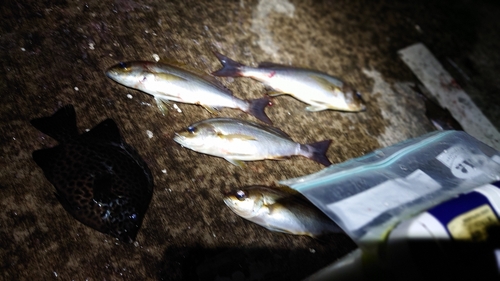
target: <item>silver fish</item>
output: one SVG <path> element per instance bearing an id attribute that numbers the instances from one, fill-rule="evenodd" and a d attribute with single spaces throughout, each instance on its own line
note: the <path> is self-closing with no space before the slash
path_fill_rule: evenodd
<path id="1" fill-rule="evenodd" d="M 285 94 L 290 95 L 310 105 L 305 110 L 312 111 L 320 111 L 329 109 L 352 112 L 364 111 L 366 107 L 360 93 L 354 90 L 344 82 L 339 79 L 322 72 L 303 68 L 294 67 L 267 62 L 260 63 L 257 68 L 247 66 L 237 62 L 219 53 L 214 53 L 223 65 L 223 69 L 211 73 L 216 76 L 241 77 L 250 77 L 274 89 L 275 92 L 270 95 L 275 96 Z"/>
<path id="2" fill-rule="evenodd" d="M 226 194 L 224 201 L 227 206 L 235 213 L 243 218 L 267 228 L 268 230 L 298 235 L 305 235 L 315 237 L 332 233 L 343 233 L 339 226 L 309 202 L 291 194 L 278 190 L 262 186 L 253 186 L 247 188 Z"/>
<path id="3" fill-rule="evenodd" d="M 332 140 L 327 140 L 310 144 L 300 144 L 293 141 L 287 134 L 276 128 L 269 126 L 247 121 L 231 118 L 214 118 L 201 121 L 188 126 L 185 130 L 175 134 L 174 140 L 181 145 L 195 151 L 223 158 L 237 166 L 244 166 L 243 161 L 251 161 L 269 159 L 281 159 L 288 158 L 295 155 L 300 155 L 311 159 L 326 166 L 332 165 L 326 156 L 326 152 Z"/>
<path id="4" fill-rule="evenodd" d="M 153 96 L 162 111 L 162 101 L 171 101 L 201 105 L 210 112 L 215 114 L 216 109 L 224 107 L 229 108 L 239 109 L 254 116 L 258 119 L 268 124 L 272 123 L 265 113 L 265 107 L 271 102 L 269 97 L 252 100 L 243 100 L 233 96 L 232 92 L 226 88 L 213 77 L 206 75 L 202 76 L 188 71 L 173 65 L 144 61 L 132 61 L 130 62 L 122 62 L 113 66 L 106 70 L 106 75 L 113 80 L 125 86 L 135 89 L 140 90 Z"/>

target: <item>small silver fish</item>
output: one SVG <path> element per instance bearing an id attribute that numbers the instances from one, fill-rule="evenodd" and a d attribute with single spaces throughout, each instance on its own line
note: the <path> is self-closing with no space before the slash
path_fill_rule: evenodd
<path id="1" fill-rule="evenodd" d="M 224 201 L 227 206 L 235 213 L 243 218 L 267 228 L 268 230 L 298 235 L 305 235 L 315 237 L 332 233 L 343 233 L 339 226 L 309 202 L 286 192 L 262 186 L 253 186 L 247 188 L 226 194 Z"/>
<path id="2" fill-rule="evenodd" d="M 265 123 L 273 124 L 264 111 L 270 100 L 269 96 L 253 100 L 243 100 L 233 96 L 232 92 L 226 88 L 214 78 L 207 75 L 201 76 L 173 65 L 144 61 L 133 61 L 129 62 L 122 62 L 113 66 L 106 70 L 106 75 L 113 80 L 125 86 L 135 89 L 140 90 L 153 96 L 163 112 L 162 101 L 172 101 L 200 105 L 215 115 L 217 109 L 222 107 L 238 109 L 254 116 Z"/>
<path id="3" fill-rule="evenodd" d="M 329 109 L 352 112 L 364 111 L 366 108 L 365 104 L 360 94 L 338 78 L 333 77 L 325 73 L 313 70 L 288 66 L 267 62 L 260 63 L 257 68 L 247 66 L 237 62 L 219 53 L 214 53 L 223 65 L 223 69 L 211 73 L 216 76 L 241 77 L 250 77 L 274 89 L 275 93 L 271 94 L 271 96 L 286 94 L 290 95 L 310 105 L 305 109 L 309 111 L 320 111 Z"/>
<path id="4" fill-rule="evenodd" d="M 332 140 L 327 140 L 310 144 L 300 144 L 293 141 L 287 134 L 276 128 L 269 126 L 247 121 L 231 118 L 214 118 L 201 121 L 188 126 L 185 130 L 175 134 L 174 140 L 181 145 L 195 151 L 223 158 L 235 165 L 242 167 L 245 164 L 241 161 L 251 161 L 269 159 L 280 159 L 289 158 L 290 156 L 299 155 L 306 157 L 326 166 L 332 165 L 326 156 L 326 152 Z"/>

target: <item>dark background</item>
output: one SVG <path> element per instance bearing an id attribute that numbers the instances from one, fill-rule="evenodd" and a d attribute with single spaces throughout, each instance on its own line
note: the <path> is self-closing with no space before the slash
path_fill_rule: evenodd
<path id="1" fill-rule="evenodd" d="M 418 42 L 424 43 L 472 98 L 477 105 L 498 129 L 500 51 L 500 1 L 350 1 L 222 1 L 95 1 L 5 0 L 0 5 L 0 193 L 0 272 L 4 280 L 300 280 L 355 249 L 355 244 L 345 235 L 336 235 L 320 240 L 270 232 L 235 215 L 222 202 L 223 192 L 247 185 L 274 185 L 276 181 L 319 171 L 323 167 L 307 159 L 298 157 L 285 161 L 262 161 L 248 163 L 246 168 L 235 167 L 224 160 L 184 149 L 172 141 L 173 133 L 198 120 L 214 117 L 199 106 L 179 104 L 180 113 L 170 106 L 168 115 L 162 116 L 150 96 L 121 86 L 105 77 L 104 70 L 117 62 L 127 60 L 153 60 L 154 53 L 164 60 L 175 60 L 204 72 L 214 71 L 220 66 L 212 51 L 219 51 L 240 62 L 252 65 L 266 61 L 310 67 L 342 78 L 361 91 L 369 109 L 363 113 L 305 112 L 305 104 L 288 96 L 277 97 L 267 112 L 273 123 L 302 144 L 332 138 L 328 156 L 332 162 L 338 163 L 405 139 L 421 135 L 434 129 L 424 115 L 423 102 L 406 86 L 415 81 L 411 72 L 398 57 L 397 50 Z M 117 122 L 126 141 L 135 147 L 149 165 L 155 179 L 155 190 L 150 207 L 135 244 L 123 244 L 78 222 L 65 212 L 53 194 L 54 189 L 31 158 L 32 151 L 57 144 L 29 124 L 30 119 L 49 115 L 69 102 L 75 106 L 80 133 L 111 117 Z M 242 79 L 219 79 L 240 98 L 258 98 L 266 92 L 259 82 Z M 249 116 L 237 110 L 225 109 L 219 115 L 252 120 Z"/>

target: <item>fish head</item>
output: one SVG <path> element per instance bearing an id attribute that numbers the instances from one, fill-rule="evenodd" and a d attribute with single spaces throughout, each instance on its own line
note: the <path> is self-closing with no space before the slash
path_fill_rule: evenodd
<path id="1" fill-rule="evenodd" d="M 236 191 L 227 193 L 224 198 L 225 204 L 235 213 L 240 216 L 244 218 L 250 218 L 258 215 L 260 210 L 263 205 L 263 198 L 262 194 L 251 189 L 241 189 Z"/>
<path id="2" fill-rule="evenodd" d="M 107 77 L 125 86 L 133 88 L 141 88 L 141 85 L 145 84 L 146 81 L 150 81 L 155 79 L 154 72 L 150 71 L 153 67 L 151 62 L 140 62 L 121 62 L 107 69 L 105 73 Z"/>
<path id="3" fill-rule="evenodd" d="M 215 127 L 210 124 L 200 122 L 189 126 L 183 130 L 175 133 L 174 141 L 185 147 L 191 148 L 196 150 L 201 148 L 205 146 L 208 142 L 218 137 L 219 134 Z"/>
<path id="4" fill-rule="evenodd" d="M 346 106 L 347 106 L 347 111 L 355 112 L 364 111 L 366 110 L 366 106 L 365 102 L 362 97 L 361 93 L 351 88 L 350 86 L 344 85 L 342 88 L 342 92 L 344 93 Z"/>

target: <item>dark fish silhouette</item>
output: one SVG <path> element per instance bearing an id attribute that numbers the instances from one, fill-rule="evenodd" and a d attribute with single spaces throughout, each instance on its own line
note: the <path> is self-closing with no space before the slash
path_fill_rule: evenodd
<path id="1" fill-rule="evenodd" d="M 113 120 L 109 119 L 102 122 L 86 133 L 79 135 L 77 129 L 75 112 L 72 105 L 66 105 L 51 116 L 30 120 L 31 124 L 39 130 L 57 140 L 60 144 L 51 148 L 34 151 L 32 155 L 34 160 L 42 169 L 46 178 L 53 184 L 57 191 L 55 195 L 66 210 L 75 218 L 84 224 L 104 233 L 114 236 L 125 242 L 133 242 L 141 225 L 152 196 L 153 188 L 153 178 L 149 169 L 146 164 L 134 149 L 123 140 L 117 126 Z"/>
<path id="2" fill-rule="evenodd" d="M 413 90 L 417 92 L 424 101 L 426 110 L 425 114 L 426 116 L 438 130 L 463 130 L 462 126 L 459 123 L 451 114 L 447 109 L 443 108 L 428 97 L 424 94 L 417 85 L 412 86 Z"/>

